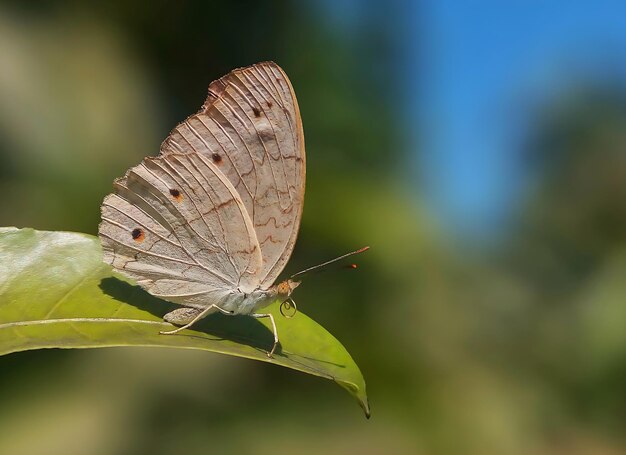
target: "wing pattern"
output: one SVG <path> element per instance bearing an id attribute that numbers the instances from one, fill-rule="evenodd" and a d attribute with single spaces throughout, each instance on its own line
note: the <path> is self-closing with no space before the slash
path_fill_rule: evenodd
<path id="1" fill-rule="evenodd" d="M 232 184 L 240 196 L 254 227 L 261 251 L 262 262 L 258 277 L 263 288 L 271 286 L 286 264 L 294 247 L 302 215 L 305 180 L 305 157 L 303 133 L 299 110 L 293 89 L 285 73 L 273 62 L 264 62 L 245 68 L 235 70 L 210 85 L 208 98 L 199 112 L 189 117 L 175 128 L 161 146 L 161 154 L 180 153 L 198 153 L 210 160 Z"/>
<path id="2" fill-rule="evenodd" d="M 256 233 L 246 209 L 237 191 L 212 162 L 203 155 L 171 153 L 157 158 L 147 158 L 139 165 L 130 169 L 123 178 L 116 180 L 114 193 L 107 196 L 102 204 L 102 220 L 99 230 L 105 260 L 153 294 L 168 300 L 188 306 L 205 307 L 208 301 L 215 301 L 228 292 L 238 288 L 247 293 L 258 286 L 262 260 Z"/>

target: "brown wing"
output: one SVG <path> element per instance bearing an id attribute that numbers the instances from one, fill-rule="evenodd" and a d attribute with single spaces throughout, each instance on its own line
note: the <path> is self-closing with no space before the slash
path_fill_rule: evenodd
<path id="1" fill-rule="evenodd" d="M 173 130 L 161 146 L 161 153 L 200 153 L 212 160 L 237 190 L 250 216 L 260 245 L 263 261 L 259 277 L 262 288 L 271 286 L 286 264 L 294 247 L 302 215 L 305 183 L 305 155 L 303 129 L 295 94 L 288 78 L 279 66 L 272 62 L 265 62 L 235 70 L 210 84 L 208 98 L 198 113 L 189 117 Z"/>

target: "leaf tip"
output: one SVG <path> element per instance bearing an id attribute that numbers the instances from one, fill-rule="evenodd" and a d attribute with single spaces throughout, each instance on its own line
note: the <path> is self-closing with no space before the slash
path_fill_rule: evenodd
<path id="1" fill-rule="evenodd" d="M 362 382 L 360 387 L 355 384 L 355 383 L 343 381 L 339 381 L 335 379 L 338 384 L 347 390 L 352 395 L 353 395 L 364 412 L 367 419 L 371 418 L 371 410 L 368 397 L 365 390 L 365 384 L 366 383 Z"/>
<path id="2" fill-rule="evenodd" d="M 370 406 L 369 401 L 366 397 L 364 400 L 359 400 L 359 402 L 365 414 L 366 419 L 368 419 L 369 420 L 371 416 L 371 410 Z"/>

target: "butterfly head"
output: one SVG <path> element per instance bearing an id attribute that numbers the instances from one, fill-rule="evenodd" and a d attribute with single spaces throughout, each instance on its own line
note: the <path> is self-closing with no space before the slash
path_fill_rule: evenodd
<path id="1" fill-rule="evenodd" d="M 277 285 L 277 291 L 279 300 L 283 301 L 289 298 L 294 290 L 300 285 L 300 281 L 296 281 L 291 279 L 286 279 L 288 280 L 283 281 Z"/>

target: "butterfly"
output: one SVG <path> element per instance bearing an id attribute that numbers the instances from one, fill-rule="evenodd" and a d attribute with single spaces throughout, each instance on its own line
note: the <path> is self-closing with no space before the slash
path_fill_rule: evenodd
<path id="1" fill-rule="evenodd" d="M 291 256 L 295 244 L 302 215 L 306 175 L 303 127 L 293 87 L 284 71 L 274 62 L 264 62 L 234 70 L 209 85 L 208 96 L 200 111 L 176 126 L 162 144 L 158 157 L 148 157 L 114 181 L 114 192 L 105 197 L 101 208 L 102 222 L 98 225 L 104 261 L 153 295 L 182 306 L 164 315 L 164 320 L 181 327 L 161 334 L 174 334 L 190 327 L 205 316 L 216 312 L 270 319 L 275 340 L 267 355 L 271 358 L 279 342 L 274 316 L 259 311 L 277 300 L 289 304 L 291 294 L 300 283 L 292 278 L 274 284 Z"/>

